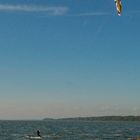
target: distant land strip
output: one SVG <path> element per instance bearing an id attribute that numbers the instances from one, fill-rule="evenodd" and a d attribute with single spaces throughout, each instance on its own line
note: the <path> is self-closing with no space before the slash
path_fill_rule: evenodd
<path id="1" fill-rule="evenodd" d="M 68 118 L 54 119 L 46 118 L 42 120 L 72 120 L 75 121 L 73 120 L 77 121 L 75 120 L 84 121 L 140 121 L 140 116 L 103 116 L 99 117 L 82 117 Z"/>

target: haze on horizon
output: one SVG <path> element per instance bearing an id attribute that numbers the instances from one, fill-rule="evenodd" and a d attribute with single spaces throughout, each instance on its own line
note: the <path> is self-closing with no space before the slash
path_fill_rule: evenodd
<path id="1" fill-rule="evenodd" d="M 132 0 L 122 1 L 123 8 L 121 17 L 117 17 L 114 0 L 87 0 L 89 1 L 82 0 L 78 1 L 72 0 L 40 0 L 27 0 L 1 0 L 0 5 L 0 92 L 0 119 L 31 119 L 54 118 L 93 116 L 120 115 L 140 115 L 140 104 L 139 100 L 140 96 L 140 48 L 140 14 L 140 0 L 130 1 Z"/>

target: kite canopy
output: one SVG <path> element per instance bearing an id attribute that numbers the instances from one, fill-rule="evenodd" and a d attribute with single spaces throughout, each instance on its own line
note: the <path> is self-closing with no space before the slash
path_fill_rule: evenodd
<path id="1" fill-rule="evenodd" d="M 121 4 L 121 0 L 115 0 L 116 8 L 118 16 L 122 15 L 121 14 L 122 5 Z"/>

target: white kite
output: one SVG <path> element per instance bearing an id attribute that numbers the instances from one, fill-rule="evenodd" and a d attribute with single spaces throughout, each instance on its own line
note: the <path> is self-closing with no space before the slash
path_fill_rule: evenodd
<path id="1" fill-rule="evenodd" d="M 116 6 L 117 13 L 120 17 L 122 8 L 121 1 L 122 0 L 114 0 L 116 5 Z"/>

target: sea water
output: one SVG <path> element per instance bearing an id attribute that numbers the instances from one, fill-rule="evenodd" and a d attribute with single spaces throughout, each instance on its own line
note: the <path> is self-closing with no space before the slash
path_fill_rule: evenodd
<path id="1" fill-rule="evenodd" d="M 128 140 L 128 139 L 140 136 L 140 122 L 123 122 L 115 121 L 117 122 L 103 121 L 81 121 L 75 120 L 77 121 L 59 120 L 50 120 L 48 121 L 0 121 L 0 140 L 26 140 L 25 136 L 29 135 L 33 135 L 36 136 L 36 130 L 40 130 L 43 140 Z"/>

